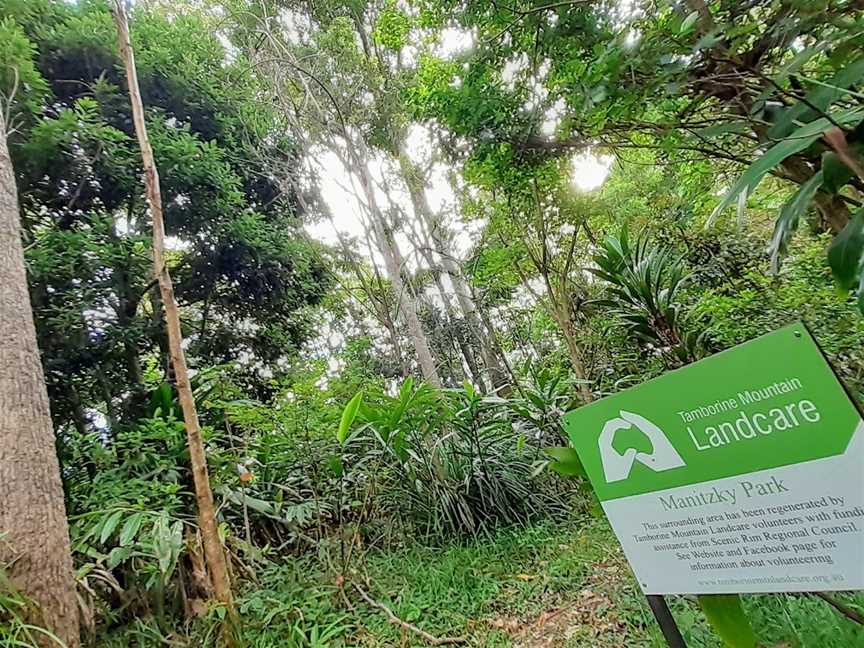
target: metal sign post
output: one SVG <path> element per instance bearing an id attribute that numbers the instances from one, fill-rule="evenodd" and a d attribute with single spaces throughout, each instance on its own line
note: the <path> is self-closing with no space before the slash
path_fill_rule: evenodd
<path id="1" fill-rule="evenodd" d="M 686 644 L 665 599 L 662 595 L 649 595 L 646 596 L 652 612 L 670 648 L 687 648 Z"/>

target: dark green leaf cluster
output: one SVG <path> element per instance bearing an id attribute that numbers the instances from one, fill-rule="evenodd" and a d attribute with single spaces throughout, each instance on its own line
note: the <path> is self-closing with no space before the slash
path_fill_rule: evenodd
<path id="1" fill-rule="evenodd" d="M 693 361 L 705 353 L 704 340 L 705 327 L 694 320 L 682 299 L 681 292 L 688 278 L 681 257 L 670 248 L 652 244 L 648 238 L 643 235 L 631 244 L 625 229 L 619 236 L 607 236 L 594 259 L 598 267 L 591 271 L 610 284 L 610 299 L 602 302 L 618 316 L 631 334 L 661 354 L 668 354 L 680 363 Z"/>
<path id="2" fill-rule="evenodd" d="M 140 155 L 134 135 L 124 73 L 117 51 L 115 30 L 107 5 L 96 3 L 60 5 L 41 0 L 31 3 L 9 2 L 0 7 L 3 34 L 0 69 L 13 69 L 30 87 L 13 98 L 22 126 L 9 138 L 18 180 L 34 309 L 55 421 L 61 429 L 72 423 L 80 432 L 106 418 L 110 427 L 143 414 L 147 391 L 165 377 L 167 350 L 160 295 L 154 286 L 150 257 L 149 214 L 143 195 Z M 218 41 L 212 17 L 190 8 L 171 16 L 140 8 L 132 16 L 132 32 L 149 134 L 160 174 L 171 267 L 193 364 L 236 362 L 257 390 L 257 372 L 278 372 L 279 362 L 292 355 L 312 332 L 305 310 L 321 302 L 330 283 L 321 248 L 305 235 L 296 197 L 284 179 L 298 163 L 298 153 L 283 118 L 261 100 L 263 92 L 247 61 Z M 2 72 L 0 90 L 8 93 L 13 77 Z"/>

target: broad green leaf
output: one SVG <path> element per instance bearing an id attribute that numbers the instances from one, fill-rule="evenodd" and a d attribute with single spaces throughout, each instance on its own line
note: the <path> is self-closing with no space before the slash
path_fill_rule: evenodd
<path id="1" fill-rule="evenodd" d="M 138 532 L 144 517 L 144 512 L 137 512 L 128 518 L 122 527 L 119 538 L 119 546 L 124 547 L 132 541 Z"/>
<path id="2" fill-rule="evenodd" d="M 775 145 L 753 163 L 738 179 L 728 191 L 721 202 L 714 210 L 708 220 L 708 225 L 712 224 L 717 217 L 735 201 L 740 193 L 748 188 L 752 191 L 757 186 L 764 176 L 790 156 L 805 149 L 822 136 L 824 132 L 834 125 L 826 118 L 820 118 L 800 128 L 783 140 Z M 834 121 L 842 125 L 856 123 L 864 117 L 864 109 L 854 109 L 836 113 L 833 117 Z"/>
<path id="3" fill-rule="evenodd" d="M 825 191 L 832 193 L 836 193 L 851 180 L 854 175 L 853 171 L 844 163 L 842 162 L 834 151 L 828 151 L 822 154 L 821 170 L 823 178 L 823 187 Z"/>
<path id="4" fill-rule="evenodd" d="M 550 468 L 557 473 L 563 476 L 574 476 L 585 477 L 586 473 L 577 453 L 573 448 L 567 447 L 551 447 L 544 449 L 544 452 L 554 460 L 550 463 Z"/>
<path id="5" fill-rule="evenodd" d="M 337 477 L 341 477 L 344 472 L 343 459 L 339 456 L 331 456 L 328 461 L 328 467 L 333 473 Z"/>
<path id="6" fill-rule="evenodd" d="M 131 556 L 134 549 L 133 547 L 124 547 L 115 547 L 108 555 L 106 562 L 107 569 L 113 569 L 119 565 Z"/>
<path id="7" fill-rule="evenodd" d="M 785 138 L 792 129 L 795 122 L 802 121 L 809 121 L 819 115 L 812 108 L 822 111 L 826 111 L 830 105 L 839 99 L 845 94 L 848 87 L 860 81 L 864 75 L 864 56 L 852 62 L 839 72 L 824 86 L 819 86 L 807 94 L 804 101 L 797 103 L 790 109 L 783 112 L 777 121 L 768 132 L 769 137 L 776 139 Z"/>
<path id="8" fill-rule="evenodd" d="M 172 386 L 168 382 L 163 382 L 151 393 L 151 415 L 156 416 L 158 415 L 164 418 L 168 418 L 172 412 L 173 396 Z"/>
<path id="9" fill-rule="evenodd" d="M 701 37 L 697 42 L 694 48 L 697 51 L 704 49 L 709 49 L 722 40 L 722 36 L 719 32 L 715 30 Z"/>
<path id="10" fill-rule="evenodd" d="M 253 510 L 268 516 L 276 516 L 277 512 L 274 504 L 268 501 L 248 495 L 244 492 L 240 491 L 236 491 L 224 487 L 219 491 L 237 505 L 244 505 Z"/>
<path id="11" fill-rule="evenodd" d="M 691 30 L 693 26 L 696 22 L 700 14 L 696 11 L 693 11 L 686 17 L 682 23 L 680 28 L 679 33 L 683 34 Z"/>
<path id="12" fill-rule="evenodd" d="M 400 401 L 406 402 L 411 395 L 413 391 L 413 385 L 414 381 L 412 376 L 405 379 L 405 380 L 400 388 L 399 397 Z"/>
<path id="13" fill-rule="evenodd" d="M 845 293 L 852 289 L 859 281 L 859 276 L 861 272 L 862 256 L 864 256 L 864 207 L 854 214 L 847 225 L 834 239 L 829 247 L 828 258 L 832 273 L 839 288 Z"/>
<path id="14" fill-rule="evenodd" d="M 742 230 L 745 222 L 746 214 L 747 200 L 751 191 L 751 187 L 747 187 L 739 194 L 737 202 L 736 215 L 737 227 L 740 232 Z"/>
<path id="15" fill-rule="evenodd" d="M 803 184 L 787 203 L 783 206 L 776 222 L 769 248 L 771 260 L 771 271 L 776 274 L 779 270 L 781 258 L 788 246 L 789 241 L 797 228 L 801 217 L 806 211 L 823 180 L 821 171 L 815 174 Z"/>
<path id="16" fill-rule="evenodd" d="M 337 439 L 340 444 L 344 444 L 348 436 L 349 430 L 357 415 L 363 396 L 362 392 L 358 392 L 348 403 L 343 411 L 337 433 Z"/>
<path id="17" fill-rule="evenodd" d="M 699 603 L 706 615 L 708 621 L 726 645 L 730 648 L 754 648 L 757 644 L 757 638 L 745 613 L 742 606 L 740 596 L 736 594 L 698 595 Z"/>
<path id="18" fill-rule="evenodd" d="M 124 513 L 124 510 L 117 510 L 108 517 L 101 530 L 99 542 L 103 544 L 109 539 L 117 527 Z"/>
<path id="19" fill-rule="evenodd" d="M 169 521 L 167 515 L 160 515 L 154 524 L 152 530 L 153 549 L 160 571 L 163 575 L 168 573 L 172 561 L 171 550 L 170 533 L 168 525 Z"/>
<path id="20" fill-rule="evenodd" d="M 462 385 L 465 392 L 469 399 L 473 400 L 476 396 L 476 392 L 473 386 L 469 380 L 464 380 Z"/>
<path id="21" fill-rule="evenodd" d="M 857 300 L 858 307 L 860 312 L 864 315 L 864 270 L 861 271 L 859 278 L 859 282 Z"/>
<path id="22" fill-rule="evenodd" d="M 172 550 L 176 559 L 178 557 L 183 545 L 183 535 L 184 525 L 182 520 L 176 520 L 171 527 L 170 533 Z"/>

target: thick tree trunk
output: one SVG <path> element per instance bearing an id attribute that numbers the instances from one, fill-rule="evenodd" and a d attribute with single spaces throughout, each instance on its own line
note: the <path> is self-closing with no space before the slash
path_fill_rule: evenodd
<path id="1" fill-rule="evenodd" d="M 127 21 L 121 0 L 115 0 L 113 11 L 118 33 L 119 48 L 125 67 L 135 128 L 141 151 L 147 200 L 151 213 L 153 228 L 153 248 L 154 270 L 157 276 L 164 308 L 171 359 L 186 430 L 200 525 L 206 560 L 217 599 L 226 606 L 230 615 L 234 616 L 233 600 L 225 556 L 219 535 L 215 509 L 201 431 L 185 358 L 179 314 L 171 280 L 164 255 L 164 226 L 159 178 L 148 136 Z"/>
<path id="2" fill-rule="evenodd" d="M 0 110 L 0 351 L 0 525 L 0 568 L 8 566 L 12 583 L 39 606 L 38 617 L 29 620 L 52 631 L 71 648 L 79 645 L 79 624 L 70 545 L 58 462 L 46 388 L 39 354 L 26 277 L 15 180 L 7 147 L 5 124 Z M 43 637 L 43 645 L 54 644 Z"/>

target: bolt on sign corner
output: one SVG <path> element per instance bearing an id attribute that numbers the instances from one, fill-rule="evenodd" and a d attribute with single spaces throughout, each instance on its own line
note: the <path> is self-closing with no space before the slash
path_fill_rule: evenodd
<path id="1" fill-rule="evenodd" d="M 797 323 L 573 411 L 565 416 L 565 427 L 645 594 L 772 592 L 864 589 L 864 422 L 804 325 Z"/>

